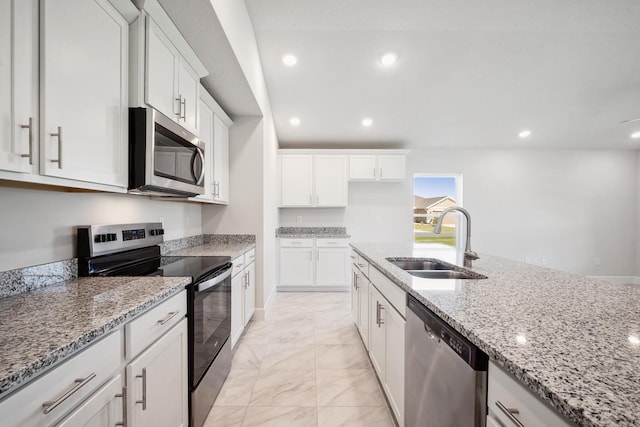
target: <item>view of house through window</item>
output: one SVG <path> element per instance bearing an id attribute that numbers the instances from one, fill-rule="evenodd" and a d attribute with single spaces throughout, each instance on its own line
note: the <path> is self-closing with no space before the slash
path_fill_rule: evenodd
<path id="1" fill-rule="evenodd" d="M 456 245 L 456 216 L 453 212 L 447 215 L 443 221 L 441 234 L 434 234 L 433 230 L 438 221 L 443 210 L 452 206 L 460 205 L 456 199 L 458 193 L 456 176 L 415 175 L 414 180 L 414 243 Z"/>

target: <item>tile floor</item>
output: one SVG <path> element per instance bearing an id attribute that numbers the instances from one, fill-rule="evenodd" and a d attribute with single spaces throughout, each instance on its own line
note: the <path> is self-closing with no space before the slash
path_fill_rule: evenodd
<path id="1" fill-rule="evenodd" d="M 266 321 L 251 321 L 237 346 L 230 373 L 205 423 L 205 427 L 241 426 L 352 427 L 394 427 L 392 419 L 370 363 L 350 315 L 349 292 L 334 292 L 322 293 L 310 292 L 306 293 L 278 293 Z"/>

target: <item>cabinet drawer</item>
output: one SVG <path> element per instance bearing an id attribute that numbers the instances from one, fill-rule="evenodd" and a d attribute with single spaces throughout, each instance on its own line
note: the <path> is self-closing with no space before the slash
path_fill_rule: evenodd
<path id="1" fill-rule="evenodd" d="M 352 250 L 352 258 L 353 262 L 368 279 L 370 274 L 370 269 L 369 264 L 365 259 L 356 252 Z"/>
<path id="2" fill-rule="evenodd" d="M 331 248 L 335 247 L 340 248 L 344 248 L 349 247 L 349 239 L 336 239 L 320 238 L 316 238 L 316 247 L 321 248 Z"/>
<path id="3" fill-rule="evenodd" d="M 312 248 L 314 245 L 314 239 L 312 238 L 295 239 L 285 238 L 280 238 L 280 247 L 299 247 Z"/>
<path id="4" fill-rule="evenodd" d="M 567 427 L 572 425 L 553 409 L 541 400 L 520 383 L 500 368 L 497 364 L 490 361 L 488 375 L 488 402 L 489 414 L 506 427 L 513 427 L 518 425 L 504 412 L 510 409 L 518 410 L 518 414 L 512 414 L 520 423 L 528 427 Z"/>
<path id="5" fill-rule="evenodd" d="M 251 249 L 244 254 L 245 265 L 248 265 L 255 261 L 255 249 Z"/>
<path id="6" fill-rule="evenodd" d="M 401 315 L 402 317 L 406 318 L 406 309 L 407 301 L 406 292 L 397 285 L 391 281 L 375 267 L 369 267 L 370 274 L 371 274 L 369 278 L 371 282 L 380 292 L 394 307 Z"/>
<path id="7" fill-rule="evenodd" d="M 243 271 L 245 267 L 245 254 L 238 256 L 232 260 L 233 267 L 232 268 L 232 277 Z"/>
<path id="8" fill-rule="evenodd" d="M 0 403 L 0 411 L 3 426 L 31 426 L 50 425 L 96 390 L 110 378 L 120 366 L 122 351 L 122 332 L 118 330 L 97 342 L 36 380 L 30 383 L 16 393 Z M 46 402 L 53 404 L 46 408 L 42 405 Z M 45 414 L 45 410 L 51 411 Z"/>
<path id="9" fill-rule="evenodd" d="M 137 355 L 181 320 L 185 317 L 187 308 L 186 294 L 185 290 L 172 297 L 146 312 L 136 319 L 128 323 L 125 327 L 125 340 L 126 358 L 131 359 Z"/>

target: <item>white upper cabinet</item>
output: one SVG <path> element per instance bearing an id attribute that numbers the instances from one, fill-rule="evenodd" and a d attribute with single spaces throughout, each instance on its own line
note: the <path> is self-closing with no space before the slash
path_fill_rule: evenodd
<path id="1" fill-rule="evenodd" d="M 406 156 L 403 154 L 353 154 L 349 156 L 349 179 L 361 181 L 397 181 L 406 179 L 406 168 L 405 164 Z"/>
<path id="2" fill-rule="evenodd" d="M 343 155 L 284 154 L 280 156 L 281 178 L 281 207 L 346 207 L 348 202 L 347 183 L 347 156 Z"/>
<path id="3" fill-rule="evenodd" d="M 0 0 L 0 169 L 14 172 L 37 173 L 38 167 L 38 52 L 38 0 Z"/>
<path id="4" fill-rule="evenodd" d="M 127 186 L 128 119 L 128 21 L 106 0 L 60 0 L 41 2 L 41 113 L 41 141 L 40 172 L 45 175 L 123 187 Z"/>

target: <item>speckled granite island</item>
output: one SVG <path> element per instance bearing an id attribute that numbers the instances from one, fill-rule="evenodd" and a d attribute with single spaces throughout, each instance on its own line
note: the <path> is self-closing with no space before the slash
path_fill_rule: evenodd
<path id="1" fill-rule="evenodd" d="M 276 231 L 276 237 L 281 238 L 341 238 L 348 239 L 352 236 L 346 233 L 346 227 L 279 227 Z"/>
<path id="2" fill-rule="evenodd" d="M 472 270 L 489 278 L 481 280 L 423 279 L 412 276 L 387 261 L 386 257 L 414 257 L 437 258 L 455 262 L 456 254 L 445 251 L 415 250 L 412 245 L 374 244 L 352 244 L 353 248 L 397 285 L 416 298 L 489 355 L 490 359 L 502 366 L 531 390 L 570 420 L 583 426 L 640 426 L 640 346 L 631 342 L 630 337 L 640 337 L 640 287 L 610 284 L 585 277 L 481 254 L 481 258 L 474 262 Z M 517 335 L 526 336 L 526 342 L 516 341 Z"/>

